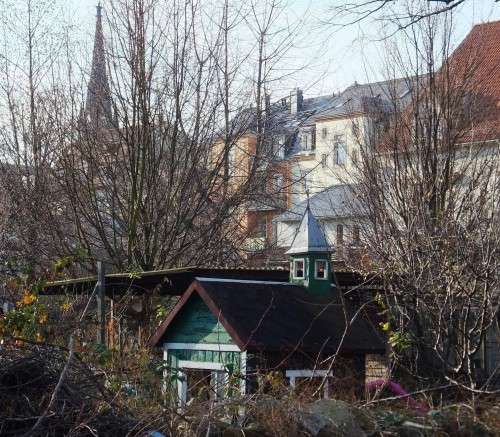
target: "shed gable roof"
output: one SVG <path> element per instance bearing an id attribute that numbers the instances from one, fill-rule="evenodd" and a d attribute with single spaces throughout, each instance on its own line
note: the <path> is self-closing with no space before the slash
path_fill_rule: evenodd
<path id="1" fill-rule="evenodd" d="M 193 293 L 198 293 L 241 350 L 268 351 L 285 351 L 304 350 L 312 352 L 327 351 L 335 351 L 341 342 L 346 325 L 342 306 L 337 299 L 316 295 L 307 291 L 304 287 L 278 282 L 223 280 L 215 278 L 198 278 L 189 288 L 150 340 L 152 346 L 160 344 L 168 328 L 182 307 Z M 384 342 L 365 316 L 361 314 L 349 327 L 340 350 L 350 353 L 384 352 Z M 355 313 L 352 308 L 346 308 L 349 317 Z"/>

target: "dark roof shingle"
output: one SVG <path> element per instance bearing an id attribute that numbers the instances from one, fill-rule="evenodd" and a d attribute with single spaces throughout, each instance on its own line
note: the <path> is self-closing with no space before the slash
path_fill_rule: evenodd
<path id="1" fill-rule="evenodd" d="M 339 345 L 346 325 L 342 306 L 333 292 L 329 297 L 317 295 L 303 287 L 287 283 L 252 281 L 237 281 L 212 278 L 197 278 L 178 305 L 160 327 L 151 340 L 151 344 L 156 345 L 160 343 L 170 323 L 193 292 L 197 292 L 207 304 L 242 350 L 267 350 L 278 351 L 301 350 L 313 352 L 325 351 L 334 352 Z M 341 349 L 345 353 L 381 352 L 385 350 L 384 342 L 365 314 L 360 314 L 349 328 Z M 355 309 L 347 308 L 348 317 L 352 317 Z"/>

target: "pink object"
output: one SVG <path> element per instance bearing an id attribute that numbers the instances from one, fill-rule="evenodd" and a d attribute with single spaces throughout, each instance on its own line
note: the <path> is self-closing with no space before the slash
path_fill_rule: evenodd
<path id="1" fill-rule="evenodd" d="M 373 391 L 379 389 L 387 388 L 394 394 L 402 399 L 406 398 L 407 406 L 412 408 L 417 411 L 426 413 L 430 410 L 426 405 L 419 402 L 415 401 L 407 391 L 403 389 L 401 385 L 395 382 L 388 380 L 381 380 L 372 381 L 366 384 L 367 391 Z"/>

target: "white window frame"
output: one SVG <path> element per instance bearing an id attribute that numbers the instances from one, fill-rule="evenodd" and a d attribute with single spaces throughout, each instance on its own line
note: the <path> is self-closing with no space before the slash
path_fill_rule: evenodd
<path id="1" fill-rule="evenodd" d="M 296 378 L 328 378 L 333 376 L 333 372 L 328 370 L 306 369 L 299 369 L 297 370 L 286 370 L 285 374 L 289 381 L 291 387 L 295 389 L 296 383 Z M 330 385 L 328 379 L 324 383 L 324 397 L 328 399 L 330 392 Z"/>
<path id="2" fill-rule="evenodd" d="M 301 134 L 301 150 L 305 151 L 309 151 L 311 150 L 309 142 L 309 133 L 305 132 Z"/>
<path id="3" fill-rule="evenodd" d="M 329 273 L 328 262 L 326 259 L 317 259 L 316 261 L 315 259 L 314 270 L 314 275 L 315 279 L 320 280 L 328 280 Z M 317 275 L 318 272 L 317 265 L 318 262 L 324 262 L 325 264 L 325 277 L 322 278 Z"/>
<path id="4" fill-rule="evenodd" d="M 299 258 L 293 260 L 293 278 L 296 279 L 305 279 L 306 277 L 306 267 L 305 258 Z M 303 265 L 303 276 L 297 276 L 296 273 L 296 263 L 300 261 L 302 261 Z"/>
<path id="5" fill-rule="evenodd" d="M 258 220 L 259 237 L 262 238 L 267 239 L 268 235 L 267 229 L 268 227 L 268 218 L 266 214 L 259 222 Z M 262 232 L 261 231 L 260 227 L 263 227 Z M 262 233 L 263 235 L 260 234 Z"/>
<path id="6" fill-rule="evenodd" d="M 281 160 L 285 158 L 285 154 L 286 144 L 287 139 L 286 135 L 277 135 L 274 139 L 274 148 L 273 152 L 276 159 Z"/>

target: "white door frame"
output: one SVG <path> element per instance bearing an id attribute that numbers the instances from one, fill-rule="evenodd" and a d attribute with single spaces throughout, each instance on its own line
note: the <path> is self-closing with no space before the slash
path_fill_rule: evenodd
<path id="1" fill-rule="evenodd" d="M 177 390 L 179 402 L 179 406 L 181 407 L 185 405 L 187 400 L 187 379 L 186 374 L 183 370 L 185 369 L 210 370 L 212 375 L 216 396 L 216 401 L 220 389 L 219 384 L 223 387 L 227 384 L 228 376 L 225 365 L 221 363 L 194 361 L 180 360 L 178 364 L 179 369 L 177 373 L 178 377 Z M 222 381 L 217 377 L 217 373 L 220 373 L 224 371 L 224 377 Z"/>
<path id="2" fill-rule="evenodd" d="M 241 350 L 237 345 L 231 344 L 205 343 L 192 343 L 168 342 L 163 344 L 164 354 L 164 361 L 167 362 L 169 350 L 201 350 L 221 352 L 240 352 L 240 370 L 242 374 L 242 379 L 240 383 L 240 392 L 243 396 L 246 392 L 247 352 Z M 182 369 L 188 369 L 211 370 L 215 372 L 225 371 L 226 367 L 221 363 L 180 360 L 178 366 L 179 368 L 177 374 L 178 375 L 177 388 L 179 403 L 185 403 L 187 396 L 187 382 L 185 373 Z M 164 372 L 164 388 L 166 391 L 166 385 L 167 369 Z"/>

